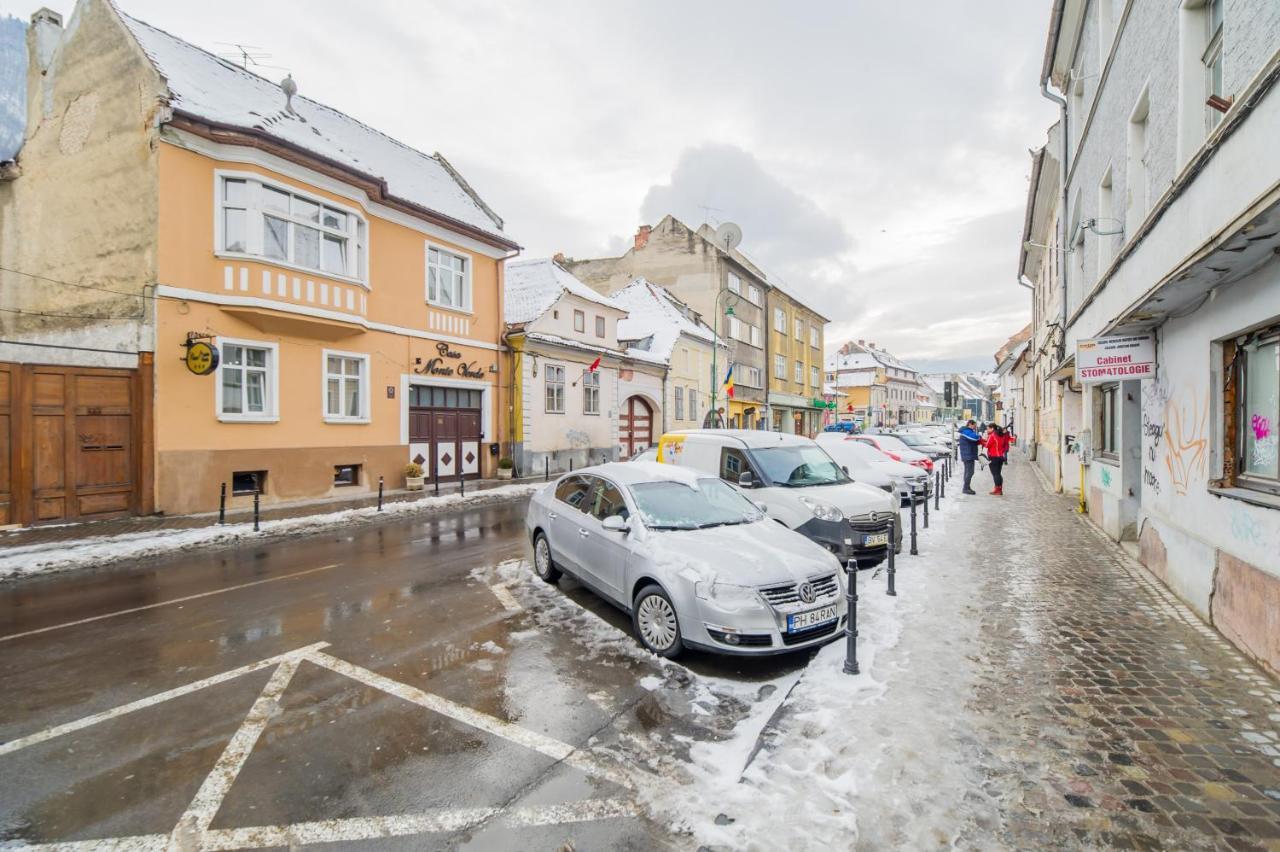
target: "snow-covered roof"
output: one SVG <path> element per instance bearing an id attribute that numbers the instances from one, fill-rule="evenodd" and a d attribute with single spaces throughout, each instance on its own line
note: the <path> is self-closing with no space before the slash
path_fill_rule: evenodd
<path id="1" fill-rule="evenodd" d="M 507 324 L 521 324 L 531 322 L 541 316 L 566 292 L 570 293 L 582 299 L 625 312 L 625 308 L 612 299 L 597 292 L 582 282 L 550 258 L 509 261 L 505 268 L 505 295 L 504 318 Z"/>
<path id="2" fill-rule="evenodd" d="M 847 354 L 837 354 L 830 356 L 826 359 L 825 369 L 832 372 L 876 369 L 877 364 L 876 360 L 871 354 L 860 352 Z"/>
<path id="3" fill-rule="evenodd" d="M 829 396 L 848 396 L 832 384 L 824 384 L 823 391 L 824 395 Z"/>
<path id="4" fill-rule="evenodd" d="M 685 316 L 683 304 L 665 289 L 642 278 L 637 278 L 610 297 L 629 313 L 627 318 L 618 322 L 617 334 L 620 341 L 630 341 L 653 338 L 646 352 L 669 361 L 676 341 L 682 333 L 709 343 L 714 343 L 714 335 L 707 325 Z"/>
<path id="5" fill-rule="evenodd" d="M 937 394 L 945 394 L 944 377 L 933 375 L 921 376 L 922 383 Z"/>
<path id="6" fill-rule="evenodd" d="M 358 172 L 385 181 L 388 195 L 511 242 L 502 232 L 503 223 L 439 154 L 429 155 L 412 148 L 336 110 L 301 95 L 292 97 L 293 112 L 286 111 L 286 99 L 280 85 L 121 12 L 120 17 L 167 84 L 171 108 L 193 118 L 269 136 Z"/>
<path id="7" fill-rule="evenodd" d="M 875 384 L 875 374 L 863 372 L 861 373 L 842 373 L 837 378 L 838 385 L 842 387 L 867 387 Z"/>

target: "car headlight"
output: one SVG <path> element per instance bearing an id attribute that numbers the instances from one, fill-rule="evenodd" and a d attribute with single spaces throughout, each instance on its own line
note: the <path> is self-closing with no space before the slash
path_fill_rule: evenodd
<path id="1" fill-rule="evenodd" d="M 883 490 L 892 494 L 894 490 L 894 484 L 891 483 L 880 486 L 880 488 Z"/>
<path id="2" fill-rule="evenodd" d="M 833 506 L 807 497 L 801 496 L 798 501 L 811 511 L 815 518 L 825 521 L 831 521 L 838 522 L 844 520 L 844 516 L 840 509 Z"/>
<path id="3" fill-rule="evenodd" d="M 759 602 L 759 596 L 755 588 L 725 583 L 717 581 L 709 582 L 698 581 L 695 585 L 695 595 L 700 599 L 712 601 L 723 607 L 738 607 Z"/>

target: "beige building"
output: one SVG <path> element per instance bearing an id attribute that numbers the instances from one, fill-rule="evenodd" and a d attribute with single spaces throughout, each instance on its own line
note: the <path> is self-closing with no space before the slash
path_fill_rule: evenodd
<path id="1" fill-rule="evenodd" d="M 821 430 L 826 407 L 823 395 L 823 361 L 824 329 L 827 319 L 804 304 L 775 279 L 767 295 L 769 326 L 767 349 L 769 364 L 769 389 L 768 400 L 772 430 L 811 437 Z"/>

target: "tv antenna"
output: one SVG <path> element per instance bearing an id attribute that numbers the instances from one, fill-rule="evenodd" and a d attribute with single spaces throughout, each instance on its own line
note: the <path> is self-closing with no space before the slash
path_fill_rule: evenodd
<path id="1" fill-rule="evenodd" d="M 232 48 L 234 50 L 218 53 L 220 57 L 236 61 L 247 71 L 250 65 L 260 68 L 283 70 L 289 70 L 282 67 L 268 64 L 263 61 L 271 59 L 273 55 L 260 46 L 236 43 L 218 42 L 217 44 Z"/>
<path id="2" fill-rule="evenodd" d="M 711 214 L 714 212 L 723 212 L 722 209 L 713 207 L 708 205 L 700 205 L 698 209 L 703 210 L 703 221 L 710 223 L 714 218 Z"/>
<path id="3" fill-rule="evenodd" d="M 732 222 L 725 222 L 716 229 L 715 236 L 715 241 L 717 245 L 727 252 L 732 250 L 740 244 L 743 236 L 741 228 L 736 224 Z"/>

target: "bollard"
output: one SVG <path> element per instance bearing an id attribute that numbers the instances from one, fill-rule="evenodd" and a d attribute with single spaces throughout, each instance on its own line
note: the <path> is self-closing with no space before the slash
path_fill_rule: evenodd
<path id="1" fill-rule="evenodd" d="M 941 487 L 940 492 L 942 497 L 945 497 L 945 490 L 946 484 L 950 476 L 941 479 L 940 482 Z"/>
<path id="2" fill-rule="evenodd" d="M 913 490 L 911 498 L 911 517 L 910 540 L 910 555 L 914 556 L 918 555 L 917 540 L 917 504 Z"/>
<path id="3" fill-rule="evenodd" d="M 570 457 L 569 462 L 569 472 L 572 473 L 574 469 L 574 464 L 573 459 L 574 458 Z"/>
<path id="4" fill-rule="evenodd" d="M 942 486 L 941 485 L 942 481 L 940 473 L 935 476 L 934 500 L 935 502 L 935 511 L 940 511 L 941 490 Z"/>
<path id="5" fill-rule="evenodd" d="M 889 522 L 889 544 L 887 554 L 888 563 L 887 572 L 888 581 L 887 595 L 892 596 L 897 596 L 896 587 L 896 567 L 895 563 L 896 537 L 896 519 L 891 518 Z"/>
<path id="6" fill-rule="evenodd" d="M 225 525 L 226 503 L 226 484 L 224 481 L 221 485 L 220 502 L 218 522 L 219 525 Z"/>
<path id="7" fill-rule="evenodd" d="M 384 477 L 380 475 L 379 478 L 378 498 L 377 511 L 381 513 L 383 507 Z"/>
<path id="8" fill-rule="evenodd" d="M 549 481 L 549 457 L 544 457 L 544 481 Z"/>
<path id="9" fill-rule="evenodd" d="M 465 474 L 460 473 L 459 484 L 460 496 L 465 496 Z"/>
<path id="10" fill-rule="evenodd" d="M 254 532 L 259 532 L 259 523 L 260 513 L 259 508 L 260 489 L 256 489 L 254 493 L 253 516 L 253 528 Z"/>
<path id="11" fill-rule="evenodd" d="M 927 487 L 926 487 L 922 502 L 923 510 L 923 529 L 929 529 L 929 497 Z"/>
<path id="12" fill-rule="evenodd" d="M 845 674 L 859 674 L 859 668 L 857 660 L 856 643 L 857 632 L 856 617 L 857 596 L 856 587 L 858 567 L 856 557 L 851 557 L 846 564 L 847 585 L 846 598 L 847 607 L 846 628 L 846 658 L 843 668 Z"/>
<path id="13" fill-rule="evenodd" d="M 433 465 L 433 481 L 434 493 L 437 497 L 439 494 L 439 474 L 438 465 Z"/>

